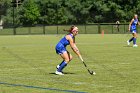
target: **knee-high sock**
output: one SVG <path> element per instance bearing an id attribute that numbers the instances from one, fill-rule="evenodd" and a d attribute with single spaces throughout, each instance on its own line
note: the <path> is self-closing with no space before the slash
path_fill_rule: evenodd
<path id="1" fill-rule="evenodd" d="M 136 42 L 136 38 L 133 39 L 133 43 L 135 46 Z"/>
<path id="2" fill-rule="evenodd" d="M 57 71 L 62 72 L 62 71 L 67 65 L 67 64 L 64 60 L 60 65 L 60 66 L 57 70 Z"/>
<path id="3" fill-rule="evenodd" d="M 133 37 L 128 41 L 130 42 L 135 38 Z"/>
<path id="4" fill-rule="evenodd" d="M 60 66 L 64 61 L 64 60 L 59 64 L 59 68 Z"/>

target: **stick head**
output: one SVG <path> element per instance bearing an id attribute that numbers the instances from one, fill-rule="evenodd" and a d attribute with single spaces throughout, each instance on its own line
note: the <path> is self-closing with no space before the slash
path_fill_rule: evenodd
<path id="1" fill-rule="evenodd" d="M 94 75 L 97 74 L 93 71 L 88 70 L 88 72 L 91 74 L 89 75 Z"/>

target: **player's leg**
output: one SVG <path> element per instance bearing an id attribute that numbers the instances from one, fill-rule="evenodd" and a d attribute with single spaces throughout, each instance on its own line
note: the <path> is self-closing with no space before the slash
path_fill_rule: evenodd
<path id="1" fill-rule="evenodd" d="M 72 55 L 68 52 L 67 51 L 65 52 L 64 53 L 60 55 L 63 59 L 63 60 L 59 66 L 58 71 L 61 72 L 66 65 L 71 61 L 72 57 Z"/>
<path id="2" fill-rule="evenodd" d="M 138 45 L 136 43 L 137 35 L 136 31 L 134 34 L 133 32 L 133 38 L 134 36 L 133 41 L 133 47 L 137 47 Z"/>
<path id="3" fill-rule="evenodd" d="M 67 51 L 69 59 L 68 63 L 69 62 L 72 60 L 72 55 Z M 59 65 L 58 64 L 56 68 L 58 69 L 62 63 L 63 63 L 64 59 L 63 55 L 61 56 L 63 60 Z"/>
<path id="4" fill-rule="evenodd" d="M 134 37 L 133 37 L 127 41 L 127 45 L 130 45 L 130 42 L 133 41 Z"/>
<path id="5" fill-rule="evenodd" d="M 58 64 L 56 68 L 58 69 L 60 66 L 65 60 L 64 61 L 64 56 L 62 54 L 61 56 L 63 60 L 59 65 Z M 72 55 L 67 51 L 69 59 L 68 64 L 72 59 Z"/>
<path id="6" fill-rule="evenodd" d="M 56 67 L 58 67 L 56 73 L 56 74 L 61 75 L 63 75 L 62 70 L 65 68 L 72 58 L 72 55 L 68 52 L 66 51 L 61 54 L 60 55 L 63 59 L 62 63 L 58 66 Z"/>
<path id="7" fill-rule="evenodd" d="M 132 35 L 133 37 L 128 40 L 127 43 L 129 46 L 130 44 L 130 42 L 133 41 L 134 38 L 133 33 L 134 31 L 131 30 Z"/>
<path id="8" fill-rule="evenodd" d="M 129 41 L 129 42 L 133 41 L 134 37 L 132 37 Z"/>

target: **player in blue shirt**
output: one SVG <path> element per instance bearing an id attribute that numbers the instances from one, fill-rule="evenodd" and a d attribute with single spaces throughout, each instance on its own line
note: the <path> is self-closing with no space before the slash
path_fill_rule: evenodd
<path id="1" fill-rule="evenodd" d="M 55 74 L 60 75 L 64 75 L 62 72 L 62 71 L 72 59 L 72 55 L 66 50 L 66 46 L 69 45 L 70 45 L 73 51 L 81 58 L 82 58 L 78 48 L 77 47 L 75 43 L 75 37 L 78 33 L 78 28 L 75 26 L 71 27 L 71 29 L 69 30 L 69 34 L 68 34 L 61 39 L 58 43 L 55 48 L 56 49 L 56 53 L 60 55 L 63 60 L 58 66 L 57 64 L 57 69 L 55 73 Z"/>
<path id="2" fill-rule="evenodd" d="M 140 23 L 139 23 L 137 14 L 135 14 L 133 19 L 131 21 L 129 25 L 129 29 L 128 30 L 132 33 L 133 37 L 131 39 L 127 41 L 127 44 L 130 45 L 130 42 L 133 41 L 133 47 L 137 47 L 139 45 L 136 44 L 137 34 L 137 30 L 136 32 L 137 28 L 137 24 L 140 25 Z"/>

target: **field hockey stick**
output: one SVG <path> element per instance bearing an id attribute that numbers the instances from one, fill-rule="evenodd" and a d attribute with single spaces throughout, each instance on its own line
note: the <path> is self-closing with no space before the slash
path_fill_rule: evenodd
<path id="1" fill-rule="evenodd" d="M 93 75 L 97 74 L 93 71 L 89 70 L 89 69 L 83 59 L 82 56 L 79 56 L 80 59 L 89 73 L 89 74 Z"/>

